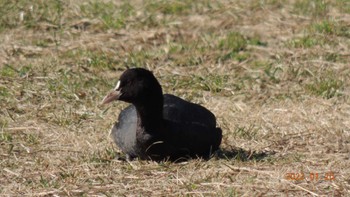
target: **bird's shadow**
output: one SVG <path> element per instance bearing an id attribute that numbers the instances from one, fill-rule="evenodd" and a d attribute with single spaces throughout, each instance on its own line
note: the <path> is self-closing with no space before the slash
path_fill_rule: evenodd
<path id="1" fill-rule="evenodd" d="M 259 151 L 261 152 L 249 150 L 245 150 L 241 148 L 235 147 L 227 147 L 229 148 L 221 149 L 219 150 L 215 153 L 214 158 L 221 159 L 231 160 L 248 161 L 252 160 L 257 161 L 261 161 L 265 159 L 267 157 L 275 154 L 275 152 L 271 151 Z"/>
<path id="2" fill-rule="evenodd" d="M 266 158 L 270 156 L 275 154 L 275 152 L 271 151 L 263 151 L 257 152 L 259 151 L 246 150 L 236 147 L 228 147 L 226 148 L 217 150 L 211 157 L 205 159 L 205 160 L 216 159 L 220 160 L 221 159 L 229 160 L 248 161 L 254 160 L 255 161 L 262 161 Z M 137 160 L 136 158 L 131 159 L 129 158 L 125 155 L 121 153 L 116 153 L 116 155 L 115 159 L 121 161 L 132 161 L 136 159 Z M 181 158 L 173 161 L 171 162 L 178 163 L 179 163 L 191 160 L 192 158 Z"/>

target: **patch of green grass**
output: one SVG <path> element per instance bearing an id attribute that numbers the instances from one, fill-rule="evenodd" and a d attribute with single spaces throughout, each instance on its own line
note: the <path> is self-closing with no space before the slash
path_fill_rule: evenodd
<path id="1" fill-rule="evenodd" d="M 285 1 L 287 0 L 263 0 L 259 1 L 250 1 L 247 8 L 246 9 L 252 10 L 254 11 L 264 9 L 278 9 L 282 8 L 285 4 Z"/>
<path id="2" fill-rule="evenodd" d="M 184 67 L 191 66 L 195 66 L 200 65 L 203 61 L 201 57 L 199 56 L 191 55 L 193 56 L 184 55 L 182 56 L 181 54 L 177 54 L 175 55 L 171 55 L 168 57 L 168 61 L 172 63 L 171 64 L 178 66 Z"/>
<path id="3" fill-rule="evenodd" d="M 35 28 L 39 26 L 43 22 L 51 24 L 57 28 L 61 28 L 63 15 L 67 5 L 62 1 L 58 0 L 36 1 L 30 2 L 32 1 L 19 0 L 17 1 L 5 0 L 0 2 L 0 31 L 4 30 L 8 28 L 14 28 L 23 25 L 29 28 Z"/>
<path id="4" fill-rule="evenodd" d="M 178 52 L 184 51 L 184 46 L 181 44 L 175 43 L 171 43 L 170 42 L 169 47 L 168 53 L 171 54 L 180 53 Z"/>
<path id="5" fill-rule="evenodd" d="M 224 50 L 228 50 L 236 53 L 240 51 L 245 49 L 247 45 L 247 41 L 242 34 L 241 34 L 237 32 L 230 32 L 226 37 L 226 38 L 220 40 L 218 45 L 219 49 Z"/>
<path id="6" fill-rule="evenodd" d="M 205 77 L 199 76 L 197 76 L 197 78 L 198 80 L 200 85 L 204 91 L 209 91 L 214 93 L 218 93 L 222 91 L 225 87 L 228 81 L 229 77 L 228 75 L 218 75 L 212 74 Z"/>
<path id="7" fill-rule="evenodd" d="M 329 10 L 329 2 L 324 0 L 296 0 L 294 4 L 294 12 L 298 14 L 306 15 L 314 17 L 325 17 Z"/>
<path id="8" fill-rule="evenodd" d="M 50 42 L 51 41 L 40 39 L 35 41 L 34 40 L 34 45 L 39 47 L 43 47 L 44 48 L 49 46 Z"/>
<path id="9" fill-rule="evenodd" d="M 87 54 L 85 54 L 88 58 L 87 62 L 87 66 L 96 68 L 112 70 L 116 70 L 115 69 L 114 59 L 111 58 L 111 56 L 101 53 L 103 54 L 91 52 L 87 52 Z"/>
<path id="10" fill-rule="evenodd" d="M 288 66 L 288 70 L 287 68 L 286 71 L 288 78 L 287 80 L 295 80 L 299 82 L 297 83 L 301 82 L 298 80 L 304 80 L 313 76 L 313 74 L 310 70 L 306 69 L 302 66 Z"/>
<path id="11" fill-rule="evenodd" d="M 146 28 L 144 27 L 151 28 L 155 28 L 160 27 L 166 24 L 169 21 L 166 18 L 162 17 L 163 18 L 158 18 L 156 14 L 152 13 L 147 13 L 147 14 L 138 20 L 133 26 L 133 27 L 142 28 Z"/>
<path id="12" fill-rule="evenodd" d="M 262 41 L 260 37 L 259 39 L 259 36 L 255 36 L 247 39 L 247 43 L 250 45 L 262 46 L 265 47 L 267 46 L 267 42 Z"/>
<path id="13" fill-rule="evenodd" d="M 57 78 L 51 78 L 46 81 L 46 88 L 50 93 L 52 97 L 58 97 L 66 100 L 70 100 L 72 105 L 78 105 L 82 102 L 92 102 L 85 99 L 86 95 L 95 95 L 94 91 L 97 89 L 93 89 L 103 84 L 106 85 L 106 81 L 102 78 L 95 76 L 90 75 L 88 76 L 83 73 L 77 72 L 60 70 L 56 72 Z M 65 114 L 77 115 L 71 109 L 69 111 L 65 110 Z M 82 120 L 84 116 L 80 115 L 77 117 L 73 118 L 73 120 L 77 119 L 78 120 Z M 96 96 L 92 96 L 90 99 L 94 98 Z M 68 117 L 68 121 L 72 117 Z"/>
<path id="14" fill-rule="evenodd" d="M 279 83 L 280 81 L 279 77 L 277 76 L 278 72 L 282 72 L 283 71 L 280 67 L 276 67 L 271 64 L 267 64 L 265 68 L 264 67 L 264 72 L 269 79 L 271 81 L 275 83 Z"/>
<path id="15" fill-rule="evenodd" d="M 17 151 L 18 149 L 19 142 L 25 146 L 29 145 L 27 144 L 31 139 L 34 135 L 33 134 L 19 133 L 15 133 L 3 131 L 1 131 L 0 134 L 0 144 L 7 145 L 7 153 L 11 153 L 13 150 Z M 36 144 L 38 143 L 28 143 L 32 145 Z M 24 142 L 26 143 L 23 143 Z"/>
<path id="16" fill-rule="evenodd" d="M 254 36 L 250 38 L 246 38 L 241 34 L 237 32 L 230 32 L 226 37 L 226 38 L 220 40 L 218 46 L 220 50 L 224 51 L 224 55 L 219 55 L 219 60 L 224 61 L 229 60 L 227 59 L 232 59 L 236 60 L 240 62 L 247 60 L 250 56 L 250 53 L 246 51 L 247 46 L 250 45 L 263 46 L 267 46 L 267 43 L 260 40 L 259 36 Z"/>
<path id="17" fill-rule="evenodd" d="M 202 64 L 207 56 L 211 55 L 212 51 L 212 46 L 209 45 L 208 42 L 204 41 L 201 39 L 191 39 L 185 36 L 175 36 L 173 40 L 167 41 L 162 35 L 158 42 L 154 37 L 156 45 L 165 46 L 163 47 L 142 48 L 141 50 L 134 50 L 123 56 L 124 62 L 122 63 L 126 67 L 143 67 L 149 64 L 154 61 L 166 61 L 167 64 L 186 67 L 187 66 L 197 66 Z"/>
<path id="18" fill-rule="evenodd" d="M 337 0 L 332 2 L 335 6 L 336 7 L 342 12 L 344 12 L 350 14 L 350 1 L 348 0 Z"/>
<path id="19" fill-rule="evenodd" d="M 196 66 L 202 64 L 204 61 L 204 57 L 203 59 L 204 54 L 208 51 L 209 47 L 205 47 L 203 42 L 195 41 L 184 43 L 170 43 L 169 46 L 168 55 L 167 60 L 172 62 L 174 65 L 181 66 Z M 159 53 L 158 55 L 160 56 L 163 54 Z"/>
<path id="20" fill-rule="evenodd" d="M 71 73 L 71 71 L 65 71 L 61 70 L 57 72 L 57 76 L 59 77 L 53 79 L 49 79 L 47 84 L 48 88 L 49 91 L 55 94 L 55 96 L 61 96 L 62 98 L 66 98 L 70 100 L 74 100 L 74 96 L 73 93 L 82 85 L 76 80 L 74 80 L 74 76 Z"/>
<path id="21" fill-rule="evenodd" d="M 72 126 L 76 126 L 91 118 L 91 114 L 79 112 L 76 108 L 68 107 L 70 108 L 63 107 L 63 109 L 59 108 L 54 112 L 46 115 L 43 119 L 44 120 L 53 124 L 63 127 L 67 128 Z M 78 102 L 71 99 L 72 104 L 73 103 L 78 103 Z M 59 107 L 58 105 L 57 108 Z"/>
<path id="22" fill-rule="evenodd" d="M 128 17 L 134 14 L 134 9 L 132 5 L 126 1 L 124 1 L 122 5 L 118 6 L 112 1 L 105 2 L 99 1 L 97 1 L 93 0 L 95 1 L 90 1 L 87 3 L 80 5 L 80 9 L 83 15 L 86 17 L 93 18 L 91 19 L 97 18 L 101 20 L 103 24 L 102 23 L 102 28 L 107 29 L 119 29 L 125 27 L 127 23 L 126 21 Z"/>
<path id="23" fill-rule="evenodd" d="M 222 8 L 221 2 L 217 1 L 203 0 L 191 1 L 193 0 L 182 0 L 184 1 L 176 0 L 169 0 L 171 1 L 163 0 L 154 1 L 150 0 L 146 0 L 148 1 L 145 1 L 146 6 L 145 7 L 145 12 L 149 15 L 157 15 L 157 13 L 160 13 L 164 15 L 171 16 L 185 16 L 190 15 L 194 13 L 204 13 L 209 10 L 214 11 L 212 10 L 217 10 L 218 8 Z"/>
<path id="24" fill-rule="evenodd" d="M 9 95 L 10 97 L 10 92 L 7 87 L 0 86 L 0 100 L 2 100 L 8 97 Z"/>
<path id="25" fill-rule="evenodd" d="M 72 179 L 73 177 L 73 180 L 76 176 L 75 172 L 74 171 L 72 172 L 67 171 L 64 169 L 60 169 L 61 171 L 57 174 L 59 174 L 59 178 L 62 180 L 68 179 Z"/>
<path id="26" fill-rule="evenodd" d="M 200 75 L 193 75 L 186 77 L 181 77 L 177 76 L 171 77 L 169 81 L 171 85 L 170 86 L 171 89 L 183 89 L 181 88 L 188 89 L 205 91 L 209 91 L 213 93 L 220 93 L 226 89 L 224 88 L 228 85 L 227 83 L 229 79 L 229 75 L 221 75 L 209 74 L 204 76 Z"/>
<path id="27" fill-rule="evenodd" d="M 245 50 L 247 46 L 248 43 L 246 38 L 241 34 L 237 32 L 230 32 L 225 38 L 220 40 L 218 46 L 218 48 L 222 51 L 223 55 L 220 54 L 218 60 L 225 61 L 229 59 L 236 59 L 241 60 L 245 58 L 241 56 L 237 57 L 237 54 L 241 51 Z"/>
<path id="28" fill-rule="evenodd" d="M 116 155 L 115 150 L 111 148 L 107 147 L 106 148 L 104 151 L 97 151 L 89 155 L 88 156 L 88 162 L 93 163 L 110 163 L 114 158 L 115 160 Z"/>
<path id="29" fill-rule="evenodd" d="M 250 56 L 251 56 L 249 52 L 241 52 L 243 53 L 239 53 L 235 55 L 235 60 L 239 61 L 237 62 L 242 62 L 250 58 Z"/>
<path id="30" fill-rule="evenodd" d="M 347 25 L 342 23 L 338 23 L 334 21 L 330 20 L 322 20 L 322 21 L 314 23 L 313 23 L 307 28 L 304 36 L 299 38 L 294 38 L 287 42 L 287 46 L 289 46 L 295 48 L 311 48 L 317 45 L 336 45 L 338 44 L 337 40 L 334 39 L 334 35 L 335 36 L 350 38 L 350 31 Z"/>
<path id="31" fill-rule="evenodd" d="M 40 175 L 40 177 L 39 182 L 42 188 L 59 188 L 59 181 L 58 183 L 57 179 L 54 178 L 54 179 L 50 177 L 46 177 L 42 175 Z"/>
<path id="32" fill-rule="evenodd" d="M 342 55 L 337 53 L 327 53 L 325 56 L 325 60 L 327 61 L 334 62 L 338 62 L 347 63 L 348 61 L 348 59 Z"/>
<path id="33" fill-rule="evenodd" d="M 75 108 L 80 106 L 82 104 L 88 105 L 95 103 L 95 99 L 99 98 L 98 93 L 97 95 L 98 89 L 103 90 L 111 85 L 112 81 L 107 79 L 100 73 L 104 70 L 104 67 L 88 67 L 84 65 L 78 68 L 53 70 L 50 73 L 54 73 L 54 77 L 46 78 L 42 88 L 48 91 L 48 96 L 45 97 L 50 99 L 49 100 L 57 98 L 62 101 L 69 101 L 71 106 L 67 108 L 56 106 L 57 108 L 56 113 L 49 115 L 53 118 L 48 118 L 47 121 L 53 121 L 55 124 L 68 126 L 73 123 L 79 123 L 89 118 L 90 116 L 81 112 L 77 113 Z M 78 60 L 78 64 L 80 64 Z"/>
<path id="34" fill-rule="evenodd" d="M 325 34 L 334 34 L 335 32 L 335 24 L 332 22 L 328 20 L 324 20 L 326 21 L 323 21 L 319 23 L 314 24 L 313 26 L 314 30 L 320 33 Z"/>
<path id="35" fill-rule="evenodd" d="M 40 143 L 40 136 L 38 135 L 28 133 L 30 134 L 26 135 L 26 142 L 32 145 L 35 145 Z"/>
<path id="36" fill-rule="evenodd" d="M 151 1 L 147 4 L 145 8 L 148 12 L 152 13 L 159 12 L 163 14 L 170 15 L 182 15 L 191 13 L 192 7 L 194 3 L 194 1 L 188 0 L 181 1 L 177 0 L 165 1 L 167 0 L 161 0 L 159 1 Z"/>
<path id="37" fill-rule="evenodd" d="M 17 71 L 12 65 L 6 64 L 1 68 L 0 69 L 0 75 L 4 77 L 15 77 Z"/>
<path id="38" fill-rule="evenodd" d="M 254 125 L 251 125 L 247 127 L 245 126 L 241 127 L 237 127 L 234 132 L 234 135 L 241 138 L 249 140 L 255 139 L 258 133 L 258 131 Z"/>
<path id="39" fill-rule="evenodd" d="M 121 63 L 116 61 L 114 55 L 116 54 L 108 54 L 101 51 L 95 50 L 96 51 L 91 50 L 87 50 L 79 49 L 77 50 L 71 50 L 64 52 L 60 54 L 60 58 L 67 60 L 65 61 L 70 61 L 74 62 L 79 65 L 84 67 L 89 70 L 93 70 L 97 72 L 100 72 L 106 70 L 110 70 L 115 71 L 117 66 Z"/>
<path id="40" fill-rule="evenodd" d="M 129 53 L 124 62 L 124 66 L 127 67 L 142 67 L 148 64 L 148 61 L 151 56 L 150 57 L 150 53 L 144 50 L 140 50 L 142 51 L 136 51 Z"/>
<path id="41" fill-rule="evenodd" d="M 2 132 L 0 134 L 0 142 L 12 142 L 13 140 L 13 138 L 11 134 L 10 133 Z"/>
<path id="42" fill-rule="evenodd" d="M 73 117 L 71 116 L 73 116 L 71 111 L 67 111 L 66 109 L 63 109 L 63 112 L 60 113 L 56 112 L 53 113 L 51 118 L 47 121 L 53 122 L 52 123 L 62 127 L 68 127 L 76 122 L 72 119 Z"/>
<path id="43" fill-rule="evenodd" d="M 7 127 L 8 125 L 8 121 L 5 119 L 1 118 L 0 121 L 0 130 L 2 130 L 2 129 Z"/>
<path id="44" fill-rule="evenodd" d="M 320 96 L 325 98 L 328 99 L 332 98 L 336 96 L 340 96 L 342 94 L 338 91 L 341 90 L 343 87 L 343 81 L 339 80 L 335 74 L 329 73 L 328 75 L 317 78 L 314 79 L 311 84 L 307 84 L 306 87 L 307 90 L 311 93 L 317 96 Z"/>
<path id="45" fill-rule="evenodd" d="M 293 39 L 286 44 L 288 45 L 295 48 L 310 48 L 316 45 L 319 45 L 321 41 L 312 36 L 307 36 L 309 35 L 298 38 Z"/>
<path id="46" fill-rule="evenodd" d="M 299 78 L 301 74 L 300 75 L 301 71 L 301 66 L 295 67 L 297 66 L 288 66 L 288 67 L 287 71 L 289 80 L 299 79 L 297 78 Z"/>
<path id="47" fill-rule="evenodd" d="M 224 196 L 232 197 L 236 197 L 240 196 L 238 192 L 233 188 L 228 188 L 223 195 Z"/>
<path id="48" fill-rule="evenodd" d="M 18 77 L 22 77 L 27 75 L 31 72 L 32 68 L 32 65 L 30 64 L 22 66 L 18 69 L 11 65 L 7 64 L 5 64 L 4 67 L 0 68 L 0 75 L 4 77 L 13 77 L 11 78 Z"/>
<path id="49" fill-rule="evenodd" d="M 253 61 L 252 64 L 252 68 L 254 68 L 256 70 L 262 70 L 264 74 L 264 75 L 261 76 L 261 75 L 258 77 L 264 80 L 267 78 L 268 80 L 274 83 L 279 83 L 280 81 L 278 74 L 279 72 L 283 72 L 282 68 L 274 66 L 272 63 L 264 61 Z"/>
<path id="50" fill-rule="evenodd" d="M 330 20 L 323 20 L 323 21 L 316 23 L 311 26 L 311 31 L 314 31 L 322 34 L 329 35 L 333 35 L 350 38 L 350 30 L 348 26 L 348 25 L 340 23 Z"/>
<path id="51" fill-rule="evenodd" d="M 28 65 L 22 66 L 18 71 L 19 78 L 20 77 L 26 76 L 29 75 L 32 71 L 32 67 L 34 67 L 30 64 Z"/>
<path id="52" fill-rule="evenodd" d="M 5 122 L 1 123 L 5 125 L 1 125 L 0 136 L 0 145 L 4 147 L 3 148 L 4 152 L 6 150 L 7 153 L 9 154 L 13 151 L 14 147 L 13 141 L 16 141 L 12 133 L 10 133 L 6 132 L 2 129 L 7 126 L 7 122 Z M 8 145 L 6 146 L 3 145 Z"/>

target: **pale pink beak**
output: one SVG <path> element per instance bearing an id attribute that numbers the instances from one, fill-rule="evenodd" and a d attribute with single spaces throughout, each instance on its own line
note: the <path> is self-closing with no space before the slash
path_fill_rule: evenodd
<path id="1" fill-rule="evenodd" d="M 112 90 L 109 94 L 108 92 L 108 96 L 107 94 L 102 101 L 101 105 L 102 104 L 103 105 L 111 102 L 115 100 L 118 100 L 121 94 L 121 92 L 116 90 Z"/>

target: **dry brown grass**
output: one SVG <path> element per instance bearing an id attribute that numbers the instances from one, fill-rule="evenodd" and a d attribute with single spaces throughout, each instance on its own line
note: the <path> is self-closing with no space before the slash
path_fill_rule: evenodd
<path id="1" fill-rule="evenodd" d="M 106 1 L 39 1 L 32 3 L 21 1 L 1 1 L 0 42 L 0 196 L 217 196 L 350 196 L 350 91 L 349 87 L 350 67 L 350 4 L 346 1 L 310 1 L 306 0 L 288 1 L 196 1 L 137 1 L 113 3 Z M 98 105 L 104 95 L 113 85 L 126 66 L 141 66 L 151 69 L 159 79 L 166 93 L 171 93 L 205 106 L 214 112 L 224 133 L 222 153 L 208 161 L 196 160 L 175 164 L 167 162 L 159 163 L 144 161 L 123 162 L 114 159 L 117 148 L 109 137 L 109 130 L 121 109 L 125 107 L 125 103 L 115 103 L 110 107 L 102 108 Z M 304 173 L 305 180 L 288 180 L 288 173 Z M 325 180 L 325 174 L 334 172 L 334 180 Z M 318 180 L 311 180 L 309 173 L 318 173 Z M 21 11 L 24 15 L 23 21 L 19 18 Z"/>

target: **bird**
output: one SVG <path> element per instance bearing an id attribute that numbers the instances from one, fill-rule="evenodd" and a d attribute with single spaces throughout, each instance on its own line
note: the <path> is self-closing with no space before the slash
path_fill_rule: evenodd
<path id="1" fill-rule="evenodd" d="M 116 144 L 126 156 L 127 161 L 137 158 L 144 160 L 165 161 L 176 161 L 187 160 L 193 158 L 198 158 L 209 159 L 214 152 L 218 150 L 222 140 L 222 129 L 216 126 L 216 118 L 214 114 L 204 107 L 198 104 L 192 103 L 170 94 L 163 94 L 161 85 L 151 71 L 143 68 L 127 68 L 121 75 L 114 89 L 107 94 L 102 101 L 102 106 L 113 101 L 123 101 L 131 104 L 119 113 L 118 121 L 113 126 L 111 132 L 112 138 Z"/>

